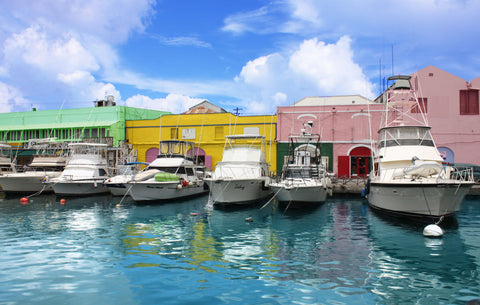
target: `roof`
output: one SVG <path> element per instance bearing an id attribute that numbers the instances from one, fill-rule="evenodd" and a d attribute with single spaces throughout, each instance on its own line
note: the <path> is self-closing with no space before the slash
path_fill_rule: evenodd
<path id="1" fill-rule="evenodd" d="M 211 103 L 206 100 L 204 100 L 204 101 L 190 108 L 185 112 L 182 114 L 195 114 L 214 113 L 226 113 L 226 110 Z"/>
<path id="2" fill-rule="evenodd" d="M 101 127 L 111 126 L 117 123 L 123 123 L 127 120 L 146 119 L 156 119 L 165 114 L 171 114 L 168 112 L 160 111 L 130 107 L 122 106 L 114 106 L 110 107 L 97 107 L 70 109 L 48 110 L 4 113 L 0 113 L 0 131 L 21 130 L 36 130 L 41 129 L 64 128 Z"/>
<path id="3" fill-rule="evenodd" d="M 338 96 L 318 97 L 313 96 L 306 97 L 293 104 L 293 106 L 315 106 L 336 105 L 349 105 L 358 104 L 363 105 L 372 103 L 371 100 L 360 95 L 342 95 Z"/>
<path id="4" fill-rule="evenodd" d="M 30 130 L 51 129 L 62 128 L 95 127 L 100 127 L 111 126 L 119 121 L 95 121 L 87 123 L 77 122 L 53 123 L 38 124 L 18 125 L 0 126 L 0 130 L 4 131 L 17 130 Z"/>

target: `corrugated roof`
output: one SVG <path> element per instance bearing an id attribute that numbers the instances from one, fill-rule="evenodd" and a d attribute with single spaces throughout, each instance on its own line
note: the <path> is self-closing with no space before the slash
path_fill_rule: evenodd
<path id="1" fill-rule="evenodd" d="M 93 121 L 88 123 L 84 122 L 73 122 L 57 123 L 51 122 L 53 123 L 40 124 L 24 125 L 0 126 L 0 131 L 24 130 L 32 130 L 49 129 L 72 128 L 102 127 L 106 126 L 110 126 L 121 121 Z"/>

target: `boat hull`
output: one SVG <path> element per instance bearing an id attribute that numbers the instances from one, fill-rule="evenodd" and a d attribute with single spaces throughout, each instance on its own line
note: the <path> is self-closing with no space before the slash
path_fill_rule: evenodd
<path id="1" fill-rule="evenodd" d="M 97 181 L 83 181 L 79 182 L 73 181 L 67 182 L 58 182 L 52 183 L 52 188 L 56 195 L 69 196 L 86 196 L 90 195 L 107 193 L 109 192 L 106 186 L 101 181 L 95 182 Z"/>
<path id="2" fill-rule="evenodd" d="M 108 190 L 112 196 L 124 196 L 127 194 L 129 187 L 126 183 L 106 183 L 106 186 Z"/>
<path id="3" fill-rule="evenodd" d="M 51 186 L 44 183 L 44 178 L 54 178 L 59 176 L 62 172 L 30 172 L 26 173 L 13 173 L 2 176 L 0 176 L 0 184 L 4 192 L 20 193 L 39 192 L 39 191 L 46 192 L 52 192 L 53 190 Z"/>
<path id="4" fill-rule="evenodd" d="M 293 202 L 316 203 L 320 203 L 326 201 L 327 195 L 328 193 L 326 188 L 322 185 L 314 185 L 310 186 L 300 185 L 285 186 L 285 184 L 272 184 L 271 186 L 274 194 L 276 194 L 276 199 L 281 202 Z"/>
<path id="5" fill-rule="evenodd" d="M 210 189 L 210 197 L 214 204 L 247 204 L 259 202 L 271 196 L 273 193 L 271 188 L 265 186 L 265 179 L 249 179 L 243 180 L 237 179 L 239 180 L 213 180 L 207 181 Z"/>
<path id="6" fill-rule="evenodd" d="M 202 183 L 193 183 L 185 186 L 180 184 L 178 181 L 174 182 L 148 182 L 143 181 L 139 182 L 129 182 L 126 189 L 130 189 L 129 194 L 136 201 L 153 201 L 157 200 L 161 201 L 172 200 L 204 194 L 208 191 L 203 185 Z"/>
<path id="7" fill-rule="evenodd" d="M 461 203 L 473 184 L 471 183 L 440 183 L 436 184 L 408 183 L 399 184 L 389 183 L 377 183 L 371 182 L 369 192 L 367 197 L 370 206 L 384 211 L 415 216 L 432 216 L 439 217 L 445 215 L 453 215 L 460 209 Z"/>

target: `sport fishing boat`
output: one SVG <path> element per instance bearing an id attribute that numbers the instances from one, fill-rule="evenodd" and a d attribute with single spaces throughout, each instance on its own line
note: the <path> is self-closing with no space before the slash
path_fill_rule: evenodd
<path id="1" fill-rule="evenodd" d="M 203 178 L 205 174 L 205 170 L 204 166 L 198 165 L 196 160 L 194 143 L 185 141 L 169 140 L 159 142 L 159 154 L 155 160 L 148 165 L 145 169 L 134 176 L 132 180 L 127 183 L 127 187 L 130 195 L 135 201 L 171 200 L 203 194 L 208 191 L 204 184 Z"/>
<path id="2" fill-rule="evenodd" d="M 276 198 L 280 202 L 288 202 L 289 204 L 293 202 L 312 203 L 320 203 L 324 202 L 332 191 L 331 181 L 327 175 L 325 167 L 321 161 L 320 146 L 320 135 L 307 132 L 305 128 L 310 128 L 310 132 L 314 124 L 308 121 L 305 125 L 300 134 L 291 134 L 289 137 L 289 157 L 287 162 L 283 167 L 281 176 L 279 181 L 272 182 L 271 187 Z"/>
<path id="3" fill-rule="evenodd" d="M 213 204 L 242 204 L 259 202 L 271 196 L 272 192 L 270 186 L 269 165 L 266 161 L 265 152 L 266 142 L 264 136 L 256 135 L 243 134 L 241 135 L 230 135 L 226 136 L 226 142 L 223 154 L 222 161 L 217 163 L 215 170 L 211 175 L 205 179 L 210 189 L 210 197 Z"/>
<path id="4" fill-rule="evenodd" d="M 148 163 L 138 162 L 131 162 L 121 165 L 116 165 L 116 175 L 105 180 L 104 183 L 108 189 L 112 196 L 123 196 L 129 193 L 129 187 L 128 182 L 134 179 L 135 175 L 140 171 L 140 164 L 148 165 Z"/>
<path id="5" fill-rule="evenodd" d="M 16 172 L 15 163 L 14 159 L 13 161 L 12 159 L 12 149 L 11 145 L 3 143 L 0 143 L 0 176 L 4 175 L 9 173 Z"/>
<path id="6" fill-rule="evenodd" d="M 411 216 L 431 217 L 435 219 L 444 216 L 452 215 L 459 210 L 463 199 L 474 183 L 472 169 L 458 170 L 453 167 L 442 165 L 443 160 L 436 146 L 431 134 L 431 130 L 421 104 L 418 100 L 415 91 L 411 88 L 410 76 L 394 76 L 387 79 L 394 82 L 379 99 L 385 105 L 381 125 L 378 131 L 378 139 L 374 152 L 374 168 L 370 175 L 365 192 L 371 207 L 393 213 L 404 214 Z"/>
<path id="7" fill-rule="evenodd" d="M 0 184 L 2 187 L 4 192 L 21 193 L 46 192 L 53 192 L 51 185 L 45 183 L 46 181 L 60 176 L 65 167 L 67 151 L 65 145 L 63 143 L 53 142 L 49 138 L 44 141 L 39 140 L 31 141 L 26 149 L 34 149 L 35 153 L 32 162 L 26 166 L 25 170 L 21 172 L 17 172 L 7 173 L 0 176 Z"/>
<path id="8" fill-rule="evenodd" d="M 103 181 L 109 177 L 109 171 L 106 157 L 108 146 L 107 144 L 93 143 L 71 143 L 68 145 L 70 153 L 64 170 L 59 177 L 51 179 L 47 182 L 53 189 L 56 195 L 73 196 L 80 196 L 107 193 L 108 191 Z"/>

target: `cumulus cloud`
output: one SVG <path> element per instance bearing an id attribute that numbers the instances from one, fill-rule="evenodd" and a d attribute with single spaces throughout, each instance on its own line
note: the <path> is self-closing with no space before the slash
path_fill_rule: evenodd
<path id="1" fill-rule="evenodd" d="M 147 96 L 138 94 L 131 97 L 126 100 L 126 106 L 153 109 L 153 110 L 168 111 L 172 113 L 177 114 L 184 112 L 190 108 L 204 101 L 205 99 L 196 98 L 192 98 L 184 95 L 176 94 L 170 94 L 163 98 L 157 98 L 153 99 Z"/>
<path id="2" fill-rule="evenodd" d="M 366 97 L 370 98 L 374 97 L 371 84 L 367 78 L 363 73 L 361 68 L 353 59 L 354 54 L 351 48 L 351 39 L 347 36 L 343 36 L 334 44 L 328 44 L 315 38 L 304 41 L 297 51 L 292 54 L 289 61 L 289 67 L 295 76 L 297 81 L 306 83 L 310 83 L 313 89 L 328 95 L 339 94 L 360 94 Z"/>
<path id="3" fill-rule="evenodd" d="M 153 15 L 153 8 L 154 0 L 138 0 L 134 1 L 126 0 L 72 0 L 68 1 L 46 0 L 39 1 L 21 0 L 14 1 L 2 1 L 2 10 L 15 17 L 6 20 L 8 28 L 13 31 L 17 31 L 26 25 L 37 24 L 46 28 L 48 32 L 60 34 L 67 32 L 74 32 L 78 34 L 98 37 L 102 40 L 115 44 L 126 41 L 132 32 L 143 32 L 148 21 Z"/>
<path id="4" fill-rule="evenodd" d="M 31 101 L 47 100 L 53 103 L 57 102 L 57 108 L 65 98 L 75 103 L 69 107 L 82 107 L 91 106 L 91 101 L 99 98 L 103 98 L 106 90 L 120 98 L 119 93 L 112 84 L 106 84 L 93 76 L 100 70 L 100 64 L 95 55 L 91 52 L 89 47 L 70 35 L 51 37 L 47 31 L 39 26 L 32 26 L 19 33 L 12 35 L 5 41 L 3 51 L 3 76 L 16 86 L 17 92 L 23 96 L 30 97 Z M 99 95 L 99 91 L 104 91 Z M 55 97 L 60 99 L 55 101 Z"/>
<path id="5" fill-rule="evenodd" d="M 122 97 L 112 82 L 104 82 L 102 78 L 106 70 L 118 69 L 118 57 L 113 46 L 125 41 L 133 31 L 142 32 L 152 13 L 151 8 L 154 2 L 150 0 L 131 1 L 121 0 L 110 1 L 76 0 L 64 2 L 51 0 L 35 1 L 19 0 L 2 3 L 3 16 L 0 20 L 0 78 L 10 89 L 11 94 L 15 93 L 19 97 L 16 103 L 23 103 L 23 108 L 37 103 L 40 109 L 58 108 L 61 104 L 67 107 L 89 107 L 93 100 L 103 98 L 107 95 L 114 95 L 118 101 Z"/>
<path id="6" fill-rule="evenodd" d="M 19 91 L 15 88 L 4 83 L 0 82 L 0 112 L 7 113 L 13 111 L 25 111 L 29 109 L 30 104 L 24 99 Z"/>
<path id="7" fill-rule="evenodd" d="M 343 36 L 336 43 L 328 44 L 315 38 L 306 40 L 291 50 L 283 53 L 275 53 L 260 57 L 248 62 L 242 69 L 240 73 L 236 78 L 236 82 L 248 88 L 244 91 L 250 94 L 243 97 L 250 113 L 270 112 L 274 106 L 290 104 L 306 96 L 318 96 L 359 94 L 369 98 L 374 98 L 373 86 L 363 72 L 361 68 L 354 60 L 354 54 L 351 48 L 351 39 L 347 36 Z"/>

